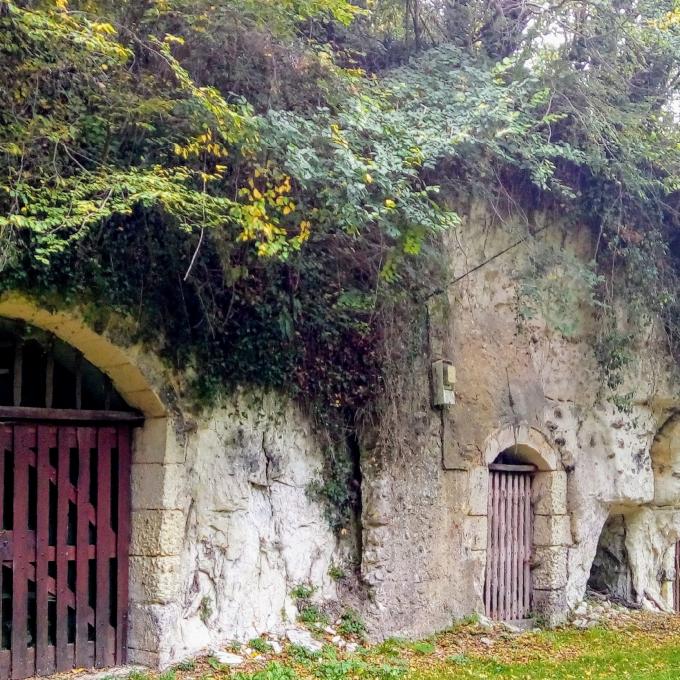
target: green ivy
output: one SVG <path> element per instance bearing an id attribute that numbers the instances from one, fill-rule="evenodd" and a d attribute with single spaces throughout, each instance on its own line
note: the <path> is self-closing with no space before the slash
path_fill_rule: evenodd
<path id="1" fill-rule="evenodd" d="M 131 341 L 142 340 L 190 381 L 184 403 L 208 404 L 242 384 L 279 389 L 307 404 L 329 433 L 327 482 L 311 491 L 334 507 L 332 524 L 345 523 L 353 507 L 346 463 L 331 452 L 343 447 L 360 414 L 372 411 L 380 401 L 390 370 L 406 362 L 412 343 L 389 343 L 388 325 L 414 337 L 427 295 L 445 286 L 447 265 L 440 235 L 463 228 L 457 208 L 474 198 L 492 204 L 501 217 L 517 212 L 558 216 L 564 230 L 590 230 L 594 247 L 586 265 L 555 251 L 547 260 L 533 259 L 522 276 L 518 317 L 539 313 L 565 334 L 577 332 L 568 311 L 584 300 L 599 314 L 596 350 L 608 389 L 616 390 L 627 365 L 627 335 L 659 319 L 676 347 L 680 326 L 678 215 L 680 211 L 680 139 L 676 113 L 680 22 L 672 0 L 642 0 L 634 14 L 603 3 L 548 3 L 534 19 L 501 20 L 486 3 L 468 2 L 472 14 L 432 28 L 427 40 L 388 18 L 402 16 L 393 6 L 381 17 L 341 0 L 317 0 L 132 3 L 0 0 L 0 175 L 0 290 L 26 290 L 48 306 L 84 305 L 93 324 L 104 327 L 107 313 L 118 312 L 131 320 Z M 387 31 L 385 62 L 399 67 L 379 71 L 375 41 Z M 450 16 L 435 1 L 423 17 Z M 626 327 L 612 312 L 622 300 L 627 310 Z M 492 12 L 486 32 L 470 19 Z M 556 24 L 563 27 L 563 41 L 552 40 Z"/>

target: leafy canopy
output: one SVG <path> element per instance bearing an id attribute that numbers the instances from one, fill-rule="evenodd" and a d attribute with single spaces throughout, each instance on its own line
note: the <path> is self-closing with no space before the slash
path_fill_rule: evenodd
<path id="1" fill-rule="evenodd" d="M 175 365 L 194 368 L 199 394 L 210 395 L 226 383 L 250 382 L 285 387 L 347 417 L 381 392 L 386 357 L 396 346 L 387 340 L 390 314 L 407 327 L 421 324 L 423 299 L 446 283 L 437 262 L 437 234 L 461 224 L 455 207 L 472 195 L 506 206 L 553 211 L 593 230 L 596 245 L 587 280 L 605 310 L 623 283 L 632 306 L 663 316 L 673 336 L 679 311 L 676 257 L 680 144 L 677 121 L 680 33 L 679 9 L 675 0 L 641 0 L 631 6 L 597 0 L 535 3 L 470 0 L 378 0 L 366 4 L 335 0 L 252 0 L 38 1 L 0 0 L 0 131 L 0 224 L 2 283 L 54 298 L 88 300 L 134 317 L 140 336 L 159 345 Z"/>

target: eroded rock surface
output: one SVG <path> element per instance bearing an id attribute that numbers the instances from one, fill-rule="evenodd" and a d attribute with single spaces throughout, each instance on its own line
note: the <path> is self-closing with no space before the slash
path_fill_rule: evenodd
<path id="1" fill-rule="evenodd" d="M 298 584 L 313 584 L 320 600 L 336 598 L 336 587 L 328 574 L 331 564 L 340 560 L 337 541 L 323 515 L 323 508 L 309 498 L 308 487 L 314 481 L 320 481 L 323 463 L 321 446 L 310 430 L 309 425 L 296 409 L 272 398 L 266 398 L 252 405 L 242 400 L 216 412 L 199 424 L 195 436 L 189 439 L 184 483 L 178 497 L 186 509 L 180 568 L 182 600 L 178 624 L 182 642 L 171 653 L 178 657 L 234 639 L 247 640 L 267 631 L 283 632 L 288 622 L 295 621 L 298 613 L 291 592 Z"/>

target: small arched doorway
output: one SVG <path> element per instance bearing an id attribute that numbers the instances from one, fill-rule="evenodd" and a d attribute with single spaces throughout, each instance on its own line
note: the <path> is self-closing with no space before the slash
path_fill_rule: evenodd
<path id="1" fill-rule="evenodd" d="M 0 320 L 0 676 L 17 679 L 66 671 L 76 667 L 104 667 L 125 661 L 127 626 L 130 499 L 131 429 L 142 420 L 114 390 L 109 379 L 73 348 L 46 332 L 20 322 Z"/>
<path id="2" fill-rule="evenodd" d="M 486 574 L 484 596 L 486 615 L 495 620 L 511 621 L 528 618 L 531 612 L 532 602 L 531 561 L 533 538 L 533 516 L 531 502 L 532 476 L 536 470 L 536 466 L 525 461 L 513 447 L 500 453 L 489 467 Z"/>

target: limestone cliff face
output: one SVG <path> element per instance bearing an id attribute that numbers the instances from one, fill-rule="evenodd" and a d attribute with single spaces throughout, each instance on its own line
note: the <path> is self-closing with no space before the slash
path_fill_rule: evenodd
<path id="1" fill-rule="evenodd" d="M 402 446 L 391 448 L 367 433 L 361 442 L 361 503 L 359 572 L 350 603 L 365 615 L 374 636 L 429 634 L 472 612 L 483 612 L 488 542 L 489 465 L 507 450 L 536 468 L 532 483 L 532 609 L 550 621 L 559 621 L 581 600 L 588 584 L 650 607 L 670 607 L 673 601 L 674 553 L 680 530 L 680 385 L 660 333 L 654 327 L 631 348 L 636 359 L 628 368 L 618 394 L 630 395 L 628 411 L 619 410 L 605 389 L 591 340 L 595 325 L 587 294 L 569 268 L 592 259 L 593 247 L 585 230 L 563 233 L 556 221 L 531 240 L 522 221 L 500 227 L 489 211 L 475 208 L 457 233 L 446 236 L 444 254 L 451 266 L 450 285 L 429 300 L 429 345 L 398 370 L 409 376 L 408 388 L 391 396 L 400 416 L 389 425 L 403 428 Z M 170 398 L 178 382 L 146 348 L 127 346 L 113 333 L 94 334 L 77 312 L 48 312 L 17 296 L 0 299 L 0 314 L 45 328 L 82 351 L 146 417 L 134 446 L 130 557 L 130 660 L 161 665 L 232 641 L 287 628 L 297 615 L 291 592 L 299 583 L 314 585 L 319 602 L 349 602 L 328 574 L 332 564 L 348 565 L 347 546 L 339 543 L 307 488 L 323 474 L 323 439 L 303 410 L 277 396 L 238 394 L 196 417 Z M 430 405 L 430 364 L 443 357 L 457 366 L 456 404 L 444 412 Z M 528 267 L 546 294 L 537 296 L 533 315 L 525 314 L 521 272 Z"/>
<path id="2" fill-rule="evenodd" d="M 196 419 L 170 418 L 162 423 L 169 443 L 159 462 L 139 463 L 140 471 L 133 470 L 133 500 L 130 584 L 130 657 L 138 662 L 165 665 L 199 653 L 222 649 L 231 641 L 247 641 L 265 632 L 281 634 L 294 625 L 299 613 L 292 593 L 297 585 L 311 585 L 315 590 L 313 598 L 320 603 L 337 601 L 337 586 L 330 576 L 331 566 L 347 564 L 346 546 L 339 542 L 324 516 L 324 508 L 309 497 L 310 484 L 322 481 L 323 444 L 300 409 L 276 394 L 240 393 Z M 137 438 L 135 450 L 140 457 L 156 450 L 158 439 L 147 425 Z"/>
<path id="3" fill-rule="evenodd" d="M 482 610 L 487 540 L 487 466 L 504 448 L 497 440 L 511 438 L 528 452 L 542 451 L 542 459 L 554 455 L 557 462 L 545 464 L 541 485 L 549 491 L 534 502 L 534 607 L 549 620 L 559 621 L 584 596 L 598 549 L 611 550 L 599 540 L 610 518 L 620 519 L 625 568 L 630 573 L 627 597 L 652 606 L 671 606 L 672 555 L 678 536 L 680 441 L 667 423 L 677 404 L 678 384 L 666 349 L 655 327 L 633 349 L 635 356 L 618 394 L 632 394 L 629 412 L 620 412 L 602 386 L 603 379 L 592 347 L 593 318 L 586 294 L 564 266 L 550 266 L 555 248 L 578 263 L 590 260 L 593 250 L 586 231 L 564 234 L 557 225 L 495 257 L 527 233 L 525 224 L 499 226 L 487 211 L 476 210 L 447 242 L 453 280 L 461 277 L 432 308 L 429 356 L 423 356 L 409 369 L 426 374 L 428 361 L 445 356 L 457 367 L 456 404 L 442 417 L 430 410 L 423 420 L 424 437 L 404 456 L 377 465 L 367 453 L 364 474 L 364 576 L 375 589 L 374 626 L 384 634 L 417 635 L 451 623 L 452 618 Z M 520 272 L 542 261 L 544 282 L 555 289 L 532 318 L 520 320 Z M 614 581 L 615 573 L 603 575 Z"/>
<path id="4" fill-rule="evenodd" d="M 335 585 L 329 575 L 329 568 L 338 558 L 337 542 L 318 504 L 309 500 L 307 492 L 310 483 L 320 479 L 323 462 L 321 445 L 298 410 L 269 396 L 253 406 L 243 399 L 212 413 L 210 418 L 199 423 L 195 435 L 188 441 L 185 479 L 180 494 L 186 507 L 186 521 L 181 566 L 183 573 L 180 630 L 183 648 L 177 648 L 176 655 L 219 645 L 230 639 L 248 640 L 266 631 L 281 632 L 287 622 L 295 621 L 297 614 L 291 594 L 296 585 L 313 584 L 319 599 L 335 599 Z"/>

